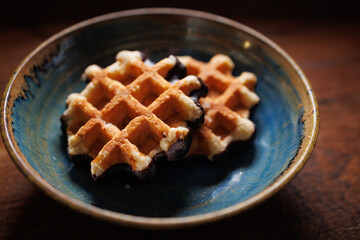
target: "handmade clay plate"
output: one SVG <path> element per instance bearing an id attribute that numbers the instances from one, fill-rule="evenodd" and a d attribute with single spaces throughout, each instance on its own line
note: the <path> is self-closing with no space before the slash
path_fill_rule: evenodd
<path id="1" fill-rule="evenodd" d="M 11 78 L 4 95 L 2 106 L 2 134 L 6 147 L 15 163 L 27 177 L 50 196 L 76 210 L 99 218 L 126 225 L 147 228 L 171 228 L 189 226 L 215 221 L 244 211 L 267 199 L 287 184 L 302 168 L 311 154 L 317 138 L 319 121 L 317 104 L 310 84 L 299 67 L 282 49 L 261 34 L 237 22 L 211 14 L 190 10 L 157 8 L 132 10 L 114 13 L 87 20 L 64 30 L 44 42 L 24 59 Z M 152 181 L 137 181 L 125 173 L 104 183 L 94 182 L 87 166 L 74 166 L 67 156 L 65 139 L 62 135 L 59 119 L 65 108 L 65 99 L 69 93 L 82 91 L 86 83 L 80 80 L 85 67 L 94 63 L 105 66 L 113 62 L 117 52 L 124 49 L 144 51 L 152 60 L 156 61 L 169 55 L 189 55 L 206 62 L 216 53 L 228 54 L 235 63 L 234 76 L 244 71 L 254 72 L 258 78 L 256 90 L 262 101 L 252 110 L 251 118 L 256 125 L 256 133 L 252 141 L 230 147 L 227 155 L 221 161 L 211 162 L 200 158 L 186 161 L 174 162 L 160 166 L 159 173 Z"/>

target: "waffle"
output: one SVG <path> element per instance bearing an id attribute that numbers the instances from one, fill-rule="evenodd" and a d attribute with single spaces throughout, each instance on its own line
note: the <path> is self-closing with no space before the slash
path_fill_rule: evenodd
<path id="1" fill-rule="evenodd" d="M 240 76 L 235 77 L 231 74 L 235 64 L 227 55 L 217 54 L 207 63 L 196 60 L 189 56 L 178 57 L 180 61 L 185 65 L 189 74 L 196 75 L 204 81 L 208 88 L 208 92 L 207 97 L 200 99 L 200 103 L 203 107 L 205 111 L 205 122 L 203 126 L 199 128 L 194 136 L 193 142 L 190 150 L 188 156 L 200 154 L 206 156 L 210 159 L 219 154 L 225 151 L 230 143 L 236 141 L 249 139 L 254 132 L 255 128 L 253 122 L 249 120 L 250 108 L 259 102 L 259 97 L 255 94 L 254 90 L 257 80 L 256 76 L 252 73 L 248 72 L 243 72 Z"/>
<path id="2" fill-rule="evenodd" d="M 117 61 L 109 66 L 103 69 L 96 65 L 91 65 L 86 68 L 83 76 L 90 81 L 84 90 L 80 93 L 71 93 L 66 100 L 67 108 L 60 119 L 65 126 L 68 139 L 68 154 L 72 160 L 87 158 L 91 159 L 91 173 L 94 179 L 101 177 L 107 170 L 116 165 L 128 165 L 135 175 L 140 174 L 150 168 L 152 162 L 157 159 L 164 158 L 171 160 L 182 158 L 189 150 L 192 138 L 192 130 L 201 125 L 204 120 L 204 111 L 198 102 L 198 98 L 206 94 L 206 87 L 197 76 L 186 76 L 186 68 L 173 56 L 163 59 L 151 67 L 144 62 L 144 55 L 138 51 L 123 51 L 118 53 L 116 57 Z M 173 84 L 168 81 L 177 78 L 183 78 Z"/>

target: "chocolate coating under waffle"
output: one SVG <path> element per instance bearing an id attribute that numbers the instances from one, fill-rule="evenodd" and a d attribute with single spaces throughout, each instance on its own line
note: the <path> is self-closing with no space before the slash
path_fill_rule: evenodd
<path id="1" fill-rule="evenodd" d="M 75 159 L 80 156 L 88 156 L 92 159 L 91 164 L 91 175 L 96 179 L 103 175 L 108 169 L 117 164 L 125 164 L 130 166 L 133 173 L 140 173 L 147 169 L 155 158 L 166 158 L 170 160 L 181 158 L 187 153 L 191 143 L 192 129 L 203 123 L 204 111 L 197 101 L 199 97 L 206 94 L 206 88 L 199 78 L 194 76 L 188 76 L 171 85 L 165 78 L 181 77 L 186 76 L 186 70 L 174 56 L 163 59 L 151 67 L 144 63 L 142 53 L 138 51 L 124 51 L 118 53 L 116 57 L 117 61 L 104 69 L 96 65 L 92 65 L 86 68 L 84 75 L 90 81 L 84 90 L 80 93 L 71 93 L 66 100 L 67 107 L 61 119 L 65 126 L 68 139 L 68 151 L 70 158 Z"/>
<path id="2" fill-rule="evenodd" d="M 204 81 L 208 88 L 208 93 L 206 97 L 200 99 L 200 103 L 203 107 L 205 111 L 205 124 L 199 128 L 194 135 L 193 141 L 188 156 L 200 154 L 206 156 L 210 159 L 219 154 L 225 151 L 230 143 L 236 141 L 249 139 L 254 132 L 255 128 L 253 122 L 248 119 L 250 114 L 250 108 L 259 102 L 259 97 L 255 94 L 254 89 L 257 79 L 253 73 L 247 72 L 243 72 L 240 76 L 235 77 L 231 74 L 235 64 L 227 55 L 217 54 L 207 63 L 196 60 L 189 56 L 177 57 L 186 67 L 189 74 L 196 75 Z"/>

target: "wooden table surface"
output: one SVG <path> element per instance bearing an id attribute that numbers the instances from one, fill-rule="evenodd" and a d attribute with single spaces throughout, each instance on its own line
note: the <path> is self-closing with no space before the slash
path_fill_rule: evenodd
<path id="1" fill-rule="evenodd" d="M 211 239 L 360 239 L 360 68 L 360 19 L 330 17 L 326 18 L 319 17 L 314 19 L 287 16 L 282 17 L 239 15 L 236 11 L 212 8 L 211 11 L 239 21 L 261 32 L 277 43 L 294 58 L 304 71 L 313 86 L 320 107 L 320 132 L 315 150 L 305 167 L 295 179 L 272 198 L 247 212 L 227 220 L 184 230 L 164 231 L 152 231 L 127 228 L 90 218 L 74 211 L 51 199 L 26 179 L 12 162 L 2 142 L 0 144 L 0 239 L 159 239 L 192 239 L 196 238 Z M 84 17 L 44 20 L 28 23 L 25 18 L 21 21 L 9 17 L 0 23 L 0 86 L 2 92 L 12 72 L 23 58 L 40 43 L 60 30 L 92 15 L 90 14 Z M 99 12 L 93 12 L 94 16 Z"/>

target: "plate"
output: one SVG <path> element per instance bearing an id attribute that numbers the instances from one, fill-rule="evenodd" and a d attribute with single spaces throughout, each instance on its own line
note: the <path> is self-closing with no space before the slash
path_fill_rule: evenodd
<path id="1" fill-rule="evenodd" d="M 106 220 L 125 225 L 143 228 L 173 228 L 191 226 L 219 220 L 242 212 L 267 199 L 286 185 L 302 168 L 313 150 L 318 134 L 319 120 L 317 103 L 309 82 L 300 68 L 280 47 L 264 36 L 243 24 L 212 14 L 191 10 L 163 8 L 150 8 L 117 12 L 87 20 L 63 30 L 40 45 L 23 60 L 11 78 L 4 95 L 3 102 L 1 131 L 6 147 L 15 163 L 28 178 L 51 197 L 78 211 Z M 158 175 L 150 181 L 135 180 L 124 173 L 104 183 L 97 183 L 92 180 L 88 167 L 74 166 L 67 156 L 65 139 L 61 132 L 59 119 L 65 109 L 65 99 L 72 92 L 80 92 L 87 84 L 80 80 L 85 67 L 94 63 L 104 67 L 113 62 L 117 52 L 124 49 L 144 51 L 154 62 L 170 55 L 190 55 L 200 60 L 207 61 L 216 53 L 228 54 L 235 63 L 234 75 L 239 75 L 243 70 L 257 74 L 258 82 L 255 90 L 262 100 L 251 112 L 251 119 L 256 125 L 256 132 L 253 139 L 244 143 L 233 144 L 221 161 L 210 162 L 202 158 L 166 163 L 158 166 Z"/>

